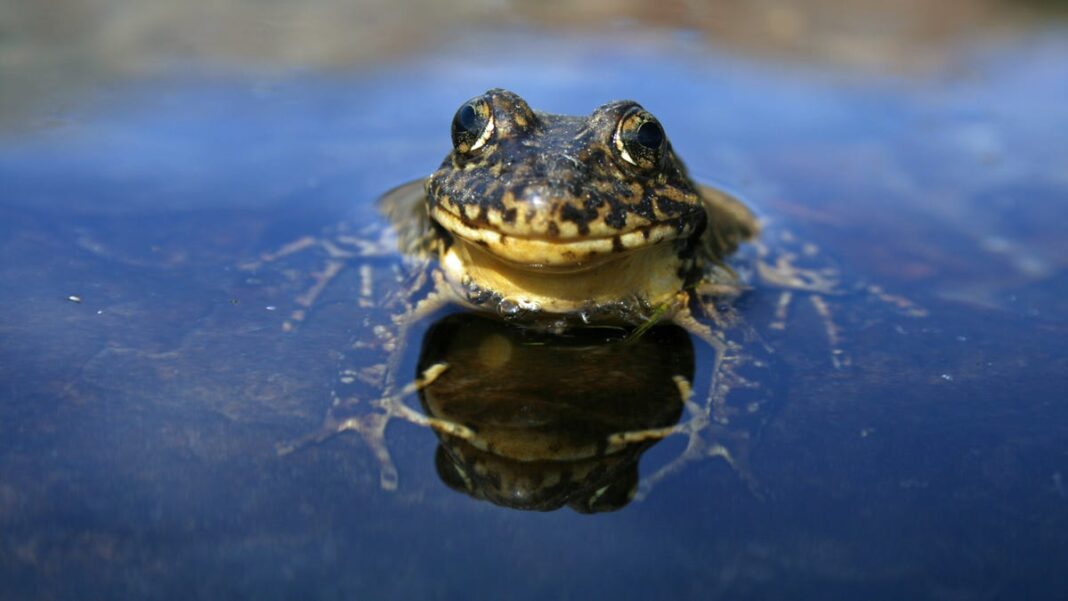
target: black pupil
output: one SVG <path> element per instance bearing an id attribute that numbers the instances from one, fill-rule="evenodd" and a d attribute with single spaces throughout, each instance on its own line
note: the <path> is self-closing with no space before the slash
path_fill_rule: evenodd
<path id="1" fill-rule="evenodd" d="M 661 127 L 656 123 L 651 121 L 647 121 L 638 128 L 636 138 L 639 143 L 643 146 L 650 149 L 655 149 L 659 148 L 663 141 L 664 137 L 664 133 Z"/>
<path id="2" fill-rule="evenodd" d="M 478 133 L 478 117 L 474 108 L 469 104 L 462 107 L 458 113 L 457 120 L 462 129 L 470 133 Z"/>

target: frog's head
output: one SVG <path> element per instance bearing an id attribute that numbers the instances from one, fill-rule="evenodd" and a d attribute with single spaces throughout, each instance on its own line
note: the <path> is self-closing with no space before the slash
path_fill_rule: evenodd
<path id="1" fill-rule="evenodd" d="M 603 105 L 586 118 L 534 112 L 519 95 L 495 88 L 462 104 L 452 122 L 453 149 L 427 183 L 429 215 L 453 236 L 483 247 L 498 258 L 515 264 L 568 269 L 593 264 L 618 254 L 693 235 L 705 227 L 706 215 L 698 192 L 656 118 L 634 101 L 619 101 Z"/>

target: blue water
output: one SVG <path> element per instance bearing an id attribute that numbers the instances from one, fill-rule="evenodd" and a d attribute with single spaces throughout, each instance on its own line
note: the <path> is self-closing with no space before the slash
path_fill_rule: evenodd
<path id="1" fill-rule="evenodd" d="M 476 43 L 363 71 L 256 76 L 193 71 L 114 86 L 55 109 L 44 106 L 0 141 L 0 598 L 517 598 L 950 599 L 1063 598 L 1068 547 L 1068 321 L 1068 249 L 1061 230 L 1068 217 L 1067 43 L 1051 32 L 972 51 L 934 72 L 877 76 L 709 55 L 682 39 L 653 47 L 629 47 L 607 40 L 512 38 L 508 49 L 488 60 Z M 299 288 L 291 271 L 316 267 L 307 257 L 249 274 L 237 265 L 343 220 L 369 223 L 381 192 L 434 170 L 449 148 L 448 124 L 461 101 L 496 86 L 513 89 L 542 111 L 584 114 L 612 98 L 633 97 L 658 116 L 695 177 L 735 191 L 773 227 L 819 246 L 818 262 L 835 267 L 851 290 L 874 283 L 928 311 L 918 319 L 858 291 L 830 300 L 853 365 L 835 370 L 818 316 L 802 298 L 782 333 L 767 329 L 778 291 L 758 285 L 739 309 L 775 350 L 773 403 L 757 416 L 748 468 L 760 492 L 722 460 L 697 461 L 658 484 L 647 497 L 613 513 L 527 512 L 498 507 L 447 489 L 434 471 L 435 434 L 404 422 L 391 425 L 387 437 L 400 478 L 396 492 L 379 488 L 379 464 L 356 436 L 342 436 L 279 458 L 274 447 L 320 425 L 341 360 L 361 319 L 352 274 L 327 291 L 302 327 L 287 335 L 280 327 Z M 671 439 L 648 450 L 640 467 L 646 475 L 682 451 Z M 708 349 L 696 348 L 697 366 L 707 365 Z M 426 323 L 412 334 L 416 352 Z"/>

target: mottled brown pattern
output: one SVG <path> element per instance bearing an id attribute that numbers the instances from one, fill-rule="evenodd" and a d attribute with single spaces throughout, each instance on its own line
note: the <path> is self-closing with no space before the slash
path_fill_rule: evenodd
<path id="1" fill-rule="evenodd" d="M 670 224 L 677 227 L 681 236 L 703 227 L 705 214 L 699 194 L 667 140 L 653 162 L 648 156 L 634 157 L 638 165 L 627 161 L 615 139 L 619 127 L 636 127 L 652 117 L 634 101 L 619 101 L 603 105 L 587 117 L 564 116 L 533 111 L 518 95 L 497 88 L 464 104 L 472 106 L 479 115 L 492 115 L 493 133 L 482 147 L 472 151 L 466 144 L 450 153 L 427 182 L 428 202 L 460 216 L 472 226 L 491 228 L 509 236 L 571 239 L 586 237 L 608 237 L 654 225 Z"/>
<path id="2" fill-rule="evenodd" d="M 467 306 L 531 325 L 581 323 L 642 325 L 661 318 L 689 324 L 689 307 L 697 283 L 731 286 L 733 274 L 721 268 L 723 259 L 757 231 L 756 221 L 742 203 L 719 191 L 692 183 L 657 120 L 637 103 L 624 101 L 603 105 L 586 118 L 534 112 L 517 94 L 493 89 L 460 105 L 452 124 L 453 149 L 420 191 L 414 187 L 389 197 L 387 211 L 401 236 L 401 247 L 417 247 L 436 257 L 441 269 L 435 304 L 456 299 Z"/>

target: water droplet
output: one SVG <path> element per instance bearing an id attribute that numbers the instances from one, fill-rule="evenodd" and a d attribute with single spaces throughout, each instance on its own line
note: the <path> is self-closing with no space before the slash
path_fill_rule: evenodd
<path id="1" fill-rule="evenodd" d="M 503 316 L 507 318 L 513 318 L 521 312 L 521 308 L 518 303 L 511 299 L 502 299 L 498 305 L 498 312 Z"/>
<path id="2" fill-rule="evenodd" d="M 477 304 L 483 304 L 490 298 L 491 294 L 489 290 L 482 289 L 480 286 L 468 277 L 466 277 L 462 283 L 465 295 L 468 301 Z"/>

